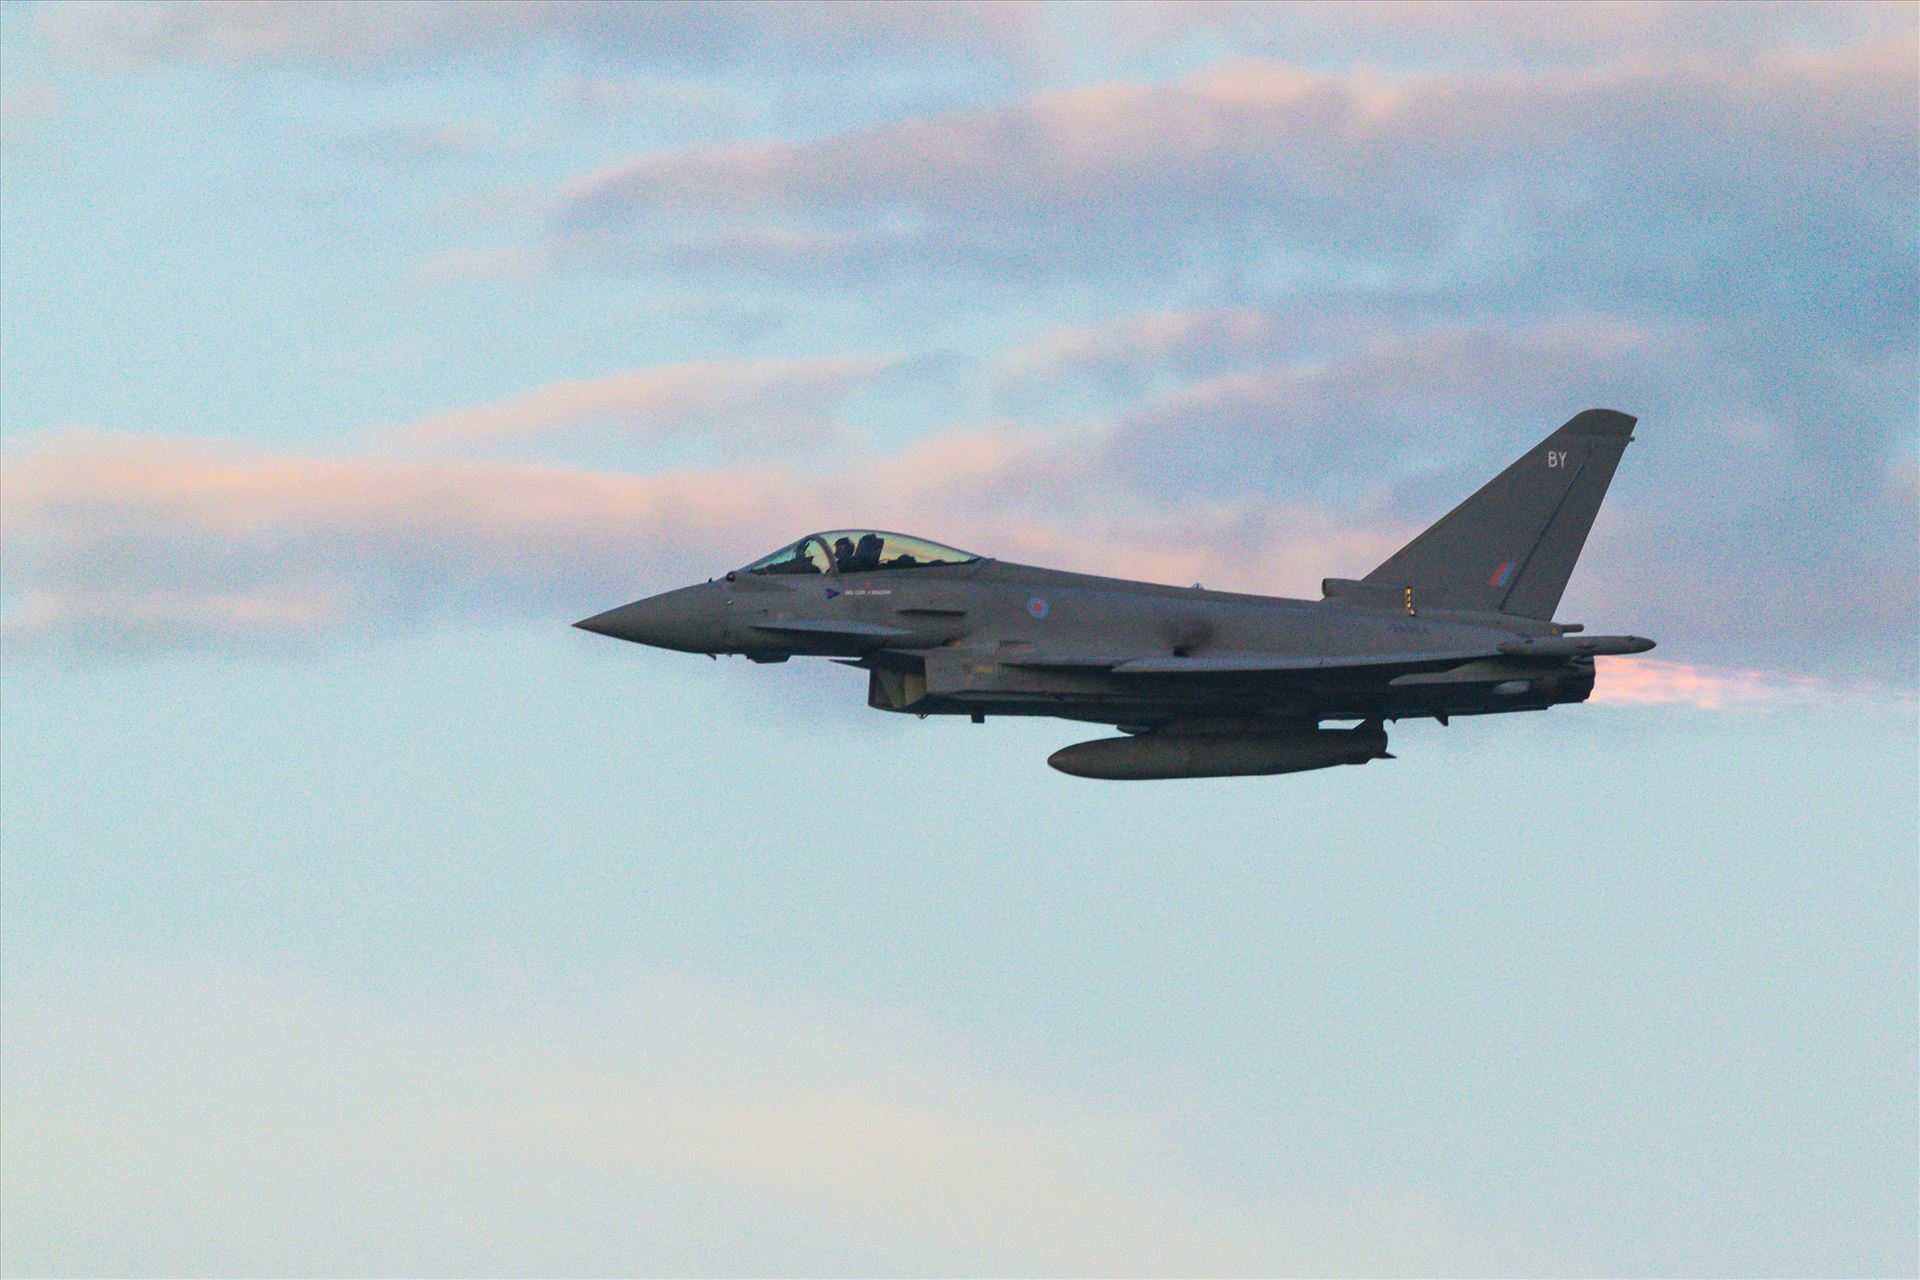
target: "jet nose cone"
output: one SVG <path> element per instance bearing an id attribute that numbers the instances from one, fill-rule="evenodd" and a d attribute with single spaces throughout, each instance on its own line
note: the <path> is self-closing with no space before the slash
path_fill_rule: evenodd
<path id="1" fill-rule="evenodd" d="M 573 626 L 593 633 L 621 639 L 639 639 L 640 621 L 645 611 L 643 601 L 617 607 L 575 622 Z"/>
<path id="2" fill-rule="evenodd" d="M 621 606 L 579 621 L 572 625 L 594 633 L 657 647 L 694 652 L 716 652 L 720 646 L 719 621 L 710 590 L 704 587 L 692 587 L 666 593 Z"/>

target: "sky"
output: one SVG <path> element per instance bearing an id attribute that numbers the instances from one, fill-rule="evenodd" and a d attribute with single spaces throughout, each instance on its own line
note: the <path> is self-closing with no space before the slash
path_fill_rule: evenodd
<path id="1" fill-rule="evenodd" d="M 1920 1264 L 1920 16 L 1916 5 L 1249 5 L 32 4 L 0 6 L 0 1262 L 6 1274 L 692 1274 L 1911 1275 Z M 1084 727 L 895 717 L 867 709 L 859 672 L 664 654 L 570 629 L 572 619 L 740 565 L 811 529 L 873 526 L 1062 568 L 1312 598 L 1323 576 L 1357 577 L 1565 419 L 1599 405 L 1641 420 L 1558 617 L 1661 641 L 1648 658 L 1604 661 L 1593 701 L 1546 714 L 1393 726 L 1395 761 L 1297 776 L 1119 786 L 1062 777 L 1043 761 Z"/>

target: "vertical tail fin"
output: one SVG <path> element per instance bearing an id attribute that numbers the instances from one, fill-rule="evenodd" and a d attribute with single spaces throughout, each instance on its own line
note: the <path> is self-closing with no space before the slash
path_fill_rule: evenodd
<path id="1" fill-rule="evenodd" d="M 1412 588 L 1416 599 L 1447 608 L 1504 613 L 1545 620 L 1554 614 L 1637 419 L 1611 410 L 1591 409 L 1578 414 L 1460 505 L 1371 572 L 1363 581 L 1396 590 Z"/>

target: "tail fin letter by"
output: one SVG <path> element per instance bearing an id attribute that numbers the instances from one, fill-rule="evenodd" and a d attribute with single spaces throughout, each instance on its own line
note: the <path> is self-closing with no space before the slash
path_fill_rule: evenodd
<path id="1" fill-rule="evenodd" d="M 1637 419 L 1605 408 L 1580 412 L 1502 473 L 1370 573 L 1364 582 L 1398 590 L 1413 589 L 1418 599 L 1441 607 L 1549 619 L 1556 609 Z"/>

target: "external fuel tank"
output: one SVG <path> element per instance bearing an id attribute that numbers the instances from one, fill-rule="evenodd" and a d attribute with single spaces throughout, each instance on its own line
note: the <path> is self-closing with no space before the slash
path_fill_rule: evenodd
<path id="1" fill-rule="evenodd" d="M 1047 761 L 1053 768 L 1078 777 L 1113 780 L 1171 779 L 1283 774 L 1387 758 L 1385 731 L 1378 721 L 1370 721 L 1345 731 L 1300 727 L 1225 726 L 1184 729 L 1176 725 L 1135 736 L 1092 740 L 1056 751 Z"/>

